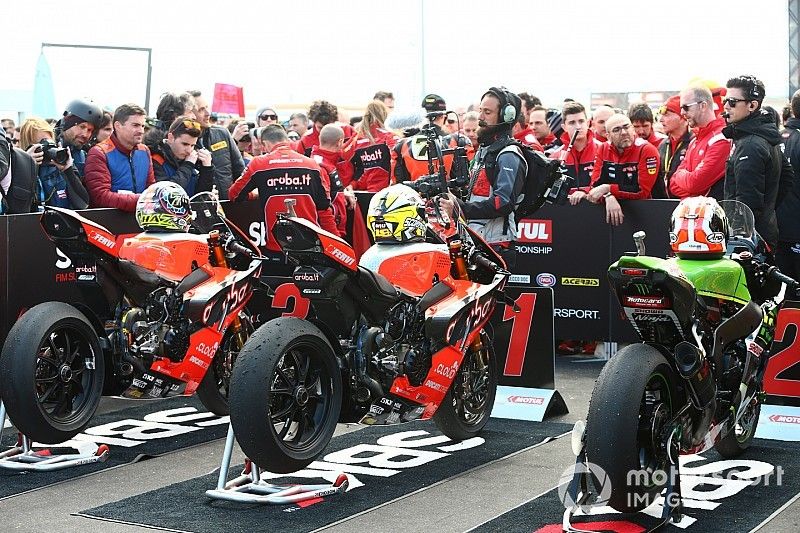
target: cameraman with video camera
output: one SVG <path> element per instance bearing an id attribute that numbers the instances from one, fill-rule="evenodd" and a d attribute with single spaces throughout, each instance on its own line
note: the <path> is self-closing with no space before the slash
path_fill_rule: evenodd
<path id="1" fill-rule="evenodd" d="M 20 136 L 21 148 L 27 151 L 38 166 L 38 204 L 75 209 L 84 209 L 88 207 L 89 199 L 88 193 L 76 171 L 70 148 L 59 147 L 55 143 L 55 131 L 45 120 L 38 118 L 29 118 L 21 125 Z"/>
<path id="2" fill-rule="evenodd" d="M 459 201 L 460 207 L 469 224 L 504 260 L 509 271 L 514 267 L 517 253 L 514 244 L 516 236 L 516 224 L 514 210 L 523 189 L 527 168 L 524 156 L 518 146 L 512 143 L 511 130 L 521 110 L 521 99 L 503 87 L 491 87 L 483 96 L 480 104 L 478 138 L 480 146 L 470 167 L 469 178 L 469 199 L 465 202 Z M 454 204 L 451 199 L 441 199 L 440 205 L 446 212 L 455 213 Z"/>

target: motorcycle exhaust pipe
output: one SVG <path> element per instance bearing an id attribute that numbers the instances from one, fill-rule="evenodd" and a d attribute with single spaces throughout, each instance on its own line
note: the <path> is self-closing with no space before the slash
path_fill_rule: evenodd
<path id="1" fill-rule="evenodd" d="M 707 360 L 701 356 L 699 349 L 691 343 L 684 341 L 677 344 L 675 348 L 675 357 L 678 371 L 682 378 L 686 380 L 689 389 L 691 401 L 698 410 L 704 410 L 715 400 L 716 392 L 716 385 Z"/>

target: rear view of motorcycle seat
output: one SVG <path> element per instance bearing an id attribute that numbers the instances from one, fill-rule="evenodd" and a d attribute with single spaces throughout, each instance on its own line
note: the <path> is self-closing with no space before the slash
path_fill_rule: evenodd
<path id="1" fill-rule="evenodd" d="M 373 272 L 359 265 L 358 270 L 358 279 L 359 285 L 367 295 L 381 299 L 389 300 L 393 302 L 399 299 L 399 295 L 397 290 L 385 277 L 378 273 Z"/>

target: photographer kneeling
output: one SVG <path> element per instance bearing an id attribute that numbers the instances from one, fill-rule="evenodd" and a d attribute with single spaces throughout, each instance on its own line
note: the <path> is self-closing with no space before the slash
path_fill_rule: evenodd
<path id="1" fill-rule="evenodd" d="M 521 101 L 517 95 L 501 87 L 492 87 L 483 96 L 480 104 L 478 138 L 480 144 L 469 170 L 469 199 L 465 202 L 458 202 L 469 224 L 505 261 L 507 269 L 511 270 L 514 266 L 517 253 L 514 244 L 516 236 L 516 224 L 514 210 L 523 188 L 527 168 L 523 154 L 517 146 L 512 144 L 511 130 L 520 112 Z M 452 199 L 441 199 L 440 206 L 451 214 L 455 211 Z"/>
<path id="2" fill-rule="evenodd" d="M 39 185 L 38 190 L 38 198 L 39 204 L 74 209 L 87 209 L 89 202 L 88 193 L 81 180 L 76 170 L 70 149 L 56 145 L 54 129 L 45 120 L 38 118 L 29 118 L 22 125 L 20 131 L 20 144 L 22 149 L 26 150 L 38 166 L 37 176 Z"/>

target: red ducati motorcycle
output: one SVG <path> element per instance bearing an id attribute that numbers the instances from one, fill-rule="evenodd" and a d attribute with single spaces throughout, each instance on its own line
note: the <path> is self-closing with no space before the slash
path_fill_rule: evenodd
<path id="1" fill-rule="evenodd" d="M 86 265 L 78 279 L 83 297 L 80 302 L 45 302 L 27 310 L 11 328 L 0 357 L 0 391 L 10 419 L 19 431 L 38 442 L 52 444 L 67 440 L 86 428 L 103 395 L 118 395 L 138 399 L 197 394 L 207 409 L 221 416 L 228 413 L 227 392 L 233 361 L 253 328 L 245 306 L 260 286 L 261 263 L 258 251 L 235 225 L 226 219 L 215 198 L 194 205 L 194 219 L 189 221 L 189 198 L 180 190 L 186 205 L 177 205 L 173 190 L 156 199 L 187 216 L 185 231 L 145 232 L 129 237 L 118 235 L 68 209 L 48 207 L 41 216 L 41 227 L 57 247 L 77 265 Z M 158 213 L 136 218 L 152 227 L 165 223 Z"/>
<path id="2" fill-rule="evenodd" d="M 310 300 L 313 318 L 280 317 L 258 327 L 239 354 L 230 386 L 231 420 L 237 440 L 246 455 L 264 469 L 278 473 L 294 472 L 310 464 L 328 444 L 338 421 L 371 424 L 388 424 L 433 418 L 440 431 L 456 441 L 476 435 L 488 421 L 494 402 L 498 377 L 491 339 L 484 327 L 498 302 L 509 302 L 502 291 L 510 274 L 501 259 L 479 236 L 458 220 L 450 221 L 438 209 L 437 194 L 425 201 L 407 185 L 393 185 L 374 196 L 367 220 L 376 242 L 359 260 L 349 243 L 292 214 L 281 214 L 271 232 L 289 259 L 297 264 L 292 277 L 301 294 Z"/>

